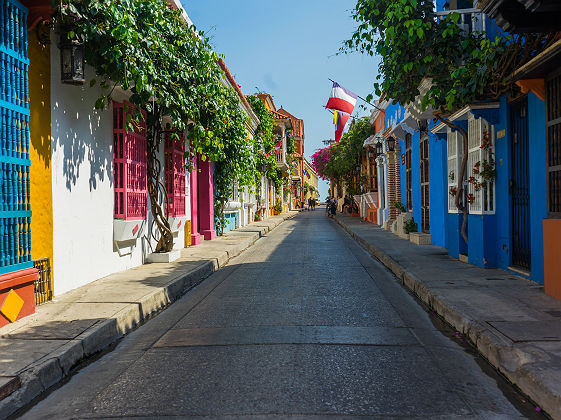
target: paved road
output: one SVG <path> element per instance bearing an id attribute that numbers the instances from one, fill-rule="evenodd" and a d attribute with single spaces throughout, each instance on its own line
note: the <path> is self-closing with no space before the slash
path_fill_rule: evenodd
<path id="1" fill-rule="evenodd" d="M 383 267 L 360 248 L 320 210 L 300 214 L 258 241 L 256 245 L 161 314 L 124 339 L 115 350 L 81 370 L 65 385 L 55 391 L 25 414 L 25 418 L 189 417 L 194 416 L 233 418 L 248 416 L 252 418 L 335 418 L 346 416 L 373 416 L 377 418 L 507 419 L 523 417 L 498 387 L 496 379 L 483 373 L 479 364 L 456 340 L 442 334 L 426 313 Z"/>

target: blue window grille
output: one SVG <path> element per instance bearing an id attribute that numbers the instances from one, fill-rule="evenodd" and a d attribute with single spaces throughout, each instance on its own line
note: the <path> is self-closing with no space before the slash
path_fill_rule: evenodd
<path id="1" fill-rule="evenodd" d="M 27 9 L 16 0 L 0 0 L 0 274 L 11 272 L 32 267 L 30 232 L 31 213 L 30 206 L 30 187 L 29 172 L 30 168 L 29 147 L 29 131 L 28 74 L 29 60 L 27 54 Z"/>

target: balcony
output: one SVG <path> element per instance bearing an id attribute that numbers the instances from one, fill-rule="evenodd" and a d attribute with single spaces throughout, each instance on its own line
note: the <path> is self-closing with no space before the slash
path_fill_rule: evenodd
<path id="1" fill-rule="evenodd" d="M 298 167 L 292 167 L 290 171 L 291 179 L 291 180 L 296 181 L 301 180 L 302 178 L 300 175 L 300 171 Z"/>
<path id="2" fill-rule="evenodd" d="M 286 155 L 284 151 L 283 147 L 282 147 L 276 151 L 276 161 L 279 168 L 283 171 L 287 171 L 289 167 L 286 161 Z"/>
<path id="3" fill-rule="evenodd" d="M 436 12 L 437 18 L 439 22 L 443 19 L 450 14 L 454 13 L 458 13 L 460 17 L 457 24 L 461 30 L 467 33 L 478 32 L 486 32 L 486 21 L 485 14 L 480 10 L 476 8 L 470 8 L 464 9 L 449 10 Z"/>

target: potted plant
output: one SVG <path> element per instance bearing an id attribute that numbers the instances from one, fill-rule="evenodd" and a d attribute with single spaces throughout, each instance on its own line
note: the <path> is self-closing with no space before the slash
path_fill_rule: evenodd
<path id="1" fill-rule="evenodd" d="M 393 204 L 395 208 L 397 208 L 402 213 L 406 213 L 407 211 L 407 210 L 406 206 L 401 203 L 402 202 L 395 201 Z"/>
<path id="2" fill-rule="evenodd" d="M 274 215 L 278 215 L 278 214 L 282 213 L 283 208 L 282 206 L 282 202 L 279 196 L 278 198 L 277 196 L 275 205 L 273 209 L 274 211 Z"/>

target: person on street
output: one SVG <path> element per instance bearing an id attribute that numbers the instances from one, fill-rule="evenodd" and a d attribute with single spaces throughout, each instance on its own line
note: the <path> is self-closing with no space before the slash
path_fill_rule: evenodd
<path id="1" fill-rule="evenodd" d="M 335 200 L 333 200 L 330 207 L 330 217 L 333 218 L 336 216 L 337 208 L 337 204 Z"/>

